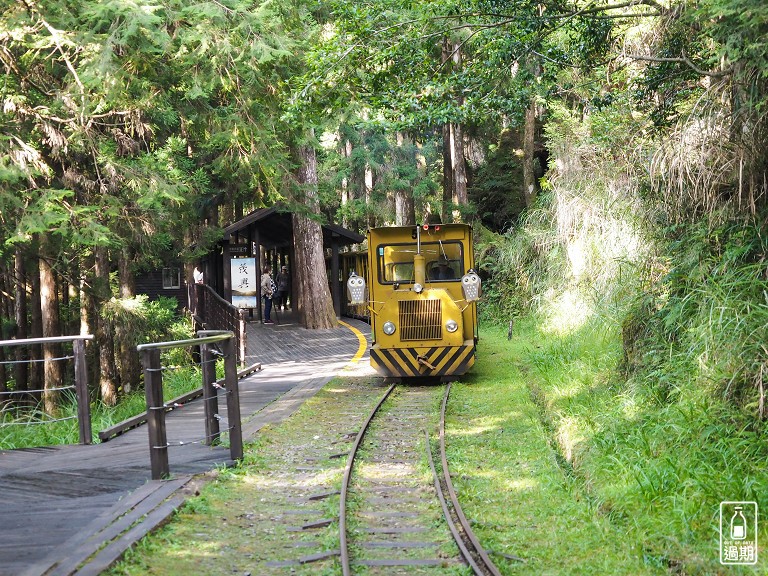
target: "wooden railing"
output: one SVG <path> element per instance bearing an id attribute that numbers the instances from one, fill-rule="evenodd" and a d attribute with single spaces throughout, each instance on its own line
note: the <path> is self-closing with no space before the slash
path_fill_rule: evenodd
<path id="1" fill-rule="evenodd" d="M 192 312 L 194 320 L 199 327 L 206 330 L 225 330 L 230 331 L 235 335 L 236 341 L 237 357 L 240 365 L 244 367 L 247 344 L 246 323 L 244 310 L 236 307 L 222 298 L 209 286 L 205 284 L 194 284 L 195 294 L 195 301 Z"/>
<path id="2" fill-rule="evenodd" d="M 71 342 L 73 349 L 72 356 L 67 356 L 45 360 L 46 362 L 74 360 L 74 386 L 66 386 L 62 383 L 57 383 L 57 390 L 62 390 L 74 388 L 77 402 L 77 414 L 80 444 L 91 444 L 92 436 L 90 406 L 88 394 L 88 385 L 85 349 L 85 341 L 94 339 L 94 335 L 76 335 L 70 336 L 18 339 L 0 341 L 0 347 L 47 345 Z M 39 390 L 17 390 L 0 393 L 0 396 L 26 395 L 49 392 L 51 390 L 41 389 Z M 6 361 L 7 364 L 14 364 L 24 362 L 38 362 L 44 360 L 26 360 Z M 40 420 L 41 424 L 57 420 Z"/>
<path id="3" fill-rule="evenodd" d="M 101 442 L 106 442 L 142 425 L 147 423 L 147 412 L 142 412 L 98 432 L 98 437 Z M 166 411 L 169 412 L 190 402 L 203 396 L 203 386 L 180 395 L 170 400 L 165 403 Z M 238 371 L 237 375 L 238 381 L 262 369 L 261 363 L 255 363 Z M 225 378 L 220 378 L 215 382 L 214 386 L 224 386 L 225 382 Z"/>
<path id="4" fill-rule="evenodd" d="M 160 480 L 170 475 L 166 426 L 166 416 L 167 408 L 163 400 L 161 350 L 176 348 L 200 347 L 205 428 L 205 444 L 212 445 L 218 443 L 221 435 L 218 411 L 218 388 L 222 387 L 217 384 L 215 376 L 216 352 L 212 345 L 221 344 L 222 352 L 217 355 L 224 358 L 224 388 L 226 392 L 228 426 L 231 458 L 235 460 L 242 459 L 243 450 L 235 335 L 230 331 L 203 330 L 198 332 L 198 338 L 177 341 L 145 344 L 138 346 L 144 372 L 146 402 L 147 406 L 146 419 L 148 426 L 152 480 Z"/>

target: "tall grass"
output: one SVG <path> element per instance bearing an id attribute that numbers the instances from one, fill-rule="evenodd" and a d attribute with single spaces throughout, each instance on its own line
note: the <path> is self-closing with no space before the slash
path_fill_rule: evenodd
<path id="1" fill-rule="evenodd" d="M 680 574 L 718 574 L 719 502 L 753 500 L 764 510 L 768 505 L 768 437 L 765 392 L 768 369 L 768 242 L 759 226 L 721 211 L 684 224 L 663 214 L 642 184 L 642 173 L 623 163 L 614 143 L 597 141 L 592 133 L 598 119 L 576 120 L 566 111 L 554 111 L 548 130 L 556 167 L 537 206 L 506 237 L 481 241 L 481 265 L 491 276 L 483 311 L 484 321 L 505 320 L 509 314 L 528 314 L 534 325 L 523 361 L 532 371 L 530 390 L 540 409 L 540 418 L 562 463 L 596 511 L 643 541 L 644 562 Z M 768 529 L 762 525 L 760 540 L 768 539 Z"/>
<path id="2" fill-rule="evenodd" d="M 8 406 L 0 412 L 0 449 L 5 449 L 78 443 L 79 439 L 76 398 L 73 391 L 65 391 L 55 416 L 45 414 L 41 406 Z M 134 298 L 113 299 L 105 306 L 106 314 L 114 324 L 121 326 L 119 332 L 124 335 L 125 340 L 122 345 L 127 345 L 134 355 L 136 343 L 192 338 L 191 322 L 178 316 L 176 299 L 166 298 L 150 301 L 142 295 Z M 197 388 L 201 385 L 200 369 L 193 364 L 189 348 L 164 350 L 162 356 L 164 397 L 166 401 Z M 115 406 L 108 406 L 99 401 L 91 402 L 91 426 L 96 442 L 97 432 L 146 411 L 145 391 L 141 388 L 123 393 Z M 218 373 L 224 371 L 220 361 L 217 366 Z"/>
<path id="3" fill-rule="evenodd" d="M 554 166 L 542 184 L 543 189 L 535 206 L 525 212 L 517 226 L 501 237 L 484 232 L 478 236 L 479 266 L 488 278 L 483 287 L 485 298 L 478 310 L 485 321 L 507 320 L 512 316 L 532 311 L 550 310 L 567 301 L 577 308 L 601 309 L 619 319 L 641 280 L 644 264 L 655 249 L 655 243 L 647 232 L 647 223 L 656 217 L 642 200 L 641 181 L 633 168 L 615 161 L 623 142 L 611 142 L 612 147 L 600 148 L 590 136 L 590 123 L 601 127 L 608 121 L 598 113 L 583 121 L 564 108 L 554 108 L 545 130 Z M 630 134 L 640 128 L 628 122 L 625 133 Z"/>
<path id="4" fill-rule="evenodd" d="M 628 353 L 626 366 L 628 374 L 641 386 L 652 388 L 671 400 L 683 394 L 722 398 L 755 417 L 755 425 L 766 418 L 765 379 L 768 365 L 768 278 L 764 261 L 768 252 L 768 241 L 757 227 L 733 219 L 711 228 L 708 222 L 673 228 L 669 233 L 675 237 L 668 245 L 669 270 L 658 282 L 650 286 L 639 298 L 627 319 L 624 340 Z"/>
<path id="5" fill-rule="evenodd" d="M 632 532 L 642 543 L 645 562 L 688 574 L 718 574 L 719 502 L 724 501 L 756 501 L 760 510 L 768 506 L 768 433 L 749 416 L 724 398 L 707 394 L 681 382 L 674 399 L 657 395 L 653 386 L 622 380 L 615 370 L 622 353 L 618 329 L 609 330 L 597 316 L 578 330 L 563 335 L 538 329 L 533 335 L 524 360 L 535 369 L 531 386 L 552 441 L 593 506 L 610 521 Z M 762 525 L 760 540 L 768 539 L 768 527 Z"/>
<path id="6" fill-rule="evenodd" d="M 60 410 L 54 419 L 40 410 L 25 410 L 23 417 L 3 412 L 0 422 L 0 449 L 4 450 L 31 447 L 75 444 L 79 442 L 79 432 L 77 416 L 77 403 L 72 393 L 65 397 Z M 108 406 L 100 402 L 91 403 L 91 423 L 94 443 L 98 441 L 98 432 L 146 411 L 145 391 L 141 389 L 122 396 L 117 406 Z M 185 366 L 163 372 L 163 390 L 164 400 L 168 401 L 201 386 L 201 372 L 196 366 Z"/>

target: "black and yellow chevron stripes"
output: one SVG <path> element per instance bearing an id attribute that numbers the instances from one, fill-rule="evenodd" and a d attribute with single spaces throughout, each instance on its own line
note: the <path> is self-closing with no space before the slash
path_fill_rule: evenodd
<path id="1" fill-rule="evenodd" d="M 475 348 L 473 344 L 456 347 L 407 348 L 372 348 L 370 352 L 371 365 L 382 375 L 392 377 L 443 376 L 464 374 L 474 363 L 475 357 Z M 420 363 L 418 359 L 421 355 L 428 364 Z M 427 364 L 432 365 L 434 369 L 430 368 Z"/>

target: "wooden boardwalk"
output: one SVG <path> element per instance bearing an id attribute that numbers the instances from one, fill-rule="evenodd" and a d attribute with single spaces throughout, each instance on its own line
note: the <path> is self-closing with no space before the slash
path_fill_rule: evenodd
<path id="1" fill-rule="evenodd" d="M 228 448 L 206 446 L 201 441 L 205 434 L 202 401 L 196 400 L 166 414 L 171 480 L 151 481 L 148 433 L 144 425 L 103 443 L 87 446 L 71 445 L 0 452 L 0 576 L 37 576 L 41 575 L 98 574 L 107 568 L 134 542 L 167 519 L 196 489 L 203 478 L 199 475 L 221 465 L 232 465 Z M 248 363 L 261 362 L 263 370 L 240 380 L 240 399 L 244 441 L 249 441 L 264 424 L 276 422 L 288 416 L 343 368 L 362 348 L 357 334 L 347 327 L 330 330 L 306 330 L 298 326 L 287 312 L 279 312 L 280 324 L 263 325 L 255 321 L 248 326 Z M 367 336 L 370 328 L 360 321 L 344 320 Z M 220 398 L 219 407 L 222 417 L 226 423 L 226 402 Z"/>

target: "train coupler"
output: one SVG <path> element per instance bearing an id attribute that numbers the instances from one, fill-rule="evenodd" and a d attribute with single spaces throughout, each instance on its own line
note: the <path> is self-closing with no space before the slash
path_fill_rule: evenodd
<path id="1" fill-rule="evenodd" d="M 419 364 L 427 367 L 432 370 L 436 370 L 436 367 L 431 364 L 428 360 L 426 356 L 421 355 L 417 355 L 417 360 Z"/>

